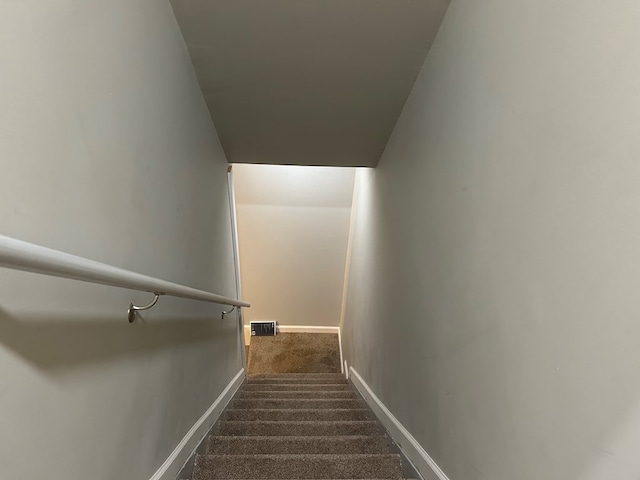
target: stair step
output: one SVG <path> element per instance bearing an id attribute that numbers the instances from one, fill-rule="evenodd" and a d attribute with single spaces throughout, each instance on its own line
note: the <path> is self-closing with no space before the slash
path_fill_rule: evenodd
<path id="1" fill-rule="evenodd" d="M 237 409 L 357 409 L 362 408 L 366 405 L 358 399 L 247 399 L 239 398 L 234 400 L 232 408 Z"/>
<path id="2" fill-rule="evenodd" d="M 305 421 L 278 422 L 270 421 L 223 421 L 215 428 L 214 434 L 224 436 L 239 436 L 243 435 L 252 436 L 333 436 L 360 435 L 383 435 L 385 430 L 375 421 L 327 421 L 323 422 Z"/>
<path id="3" fill-rule="evenodd" d="M 279 376 L 277 377 L 250 377 L 246 380 L 248 384 L 272 383 L 283 384 L 299 383 L 306 384 L 348 384 L 348 382 L 343 376 L 335 377 L 297 377 Z"/>
<path id="4" fill-rule="evenodd" d="M 267 421 L 328 421 L 351 420 L 374 420 L 375 417 L 371 411 L 363 408 L 357 409 L 231 409 L 226 411 L 224 419 L 232 421 L 254 421 L 258 420 Z"/>
<path id="5" fill-rule="evenodd" d="M 304 436 L 283 436 L 279 437 L 267 436 L 249 436 L 245 437 L 231 436 L 212 436 L 209 440 L 207 454 L 224 454 L 228 455 L 255 454 L 372 454 L 387 454 L 391 453 L 387 438 L 381 435 L 374 436 L 338 436 L 326 437 Z"/>
<path id="6" fill-rule="evenodd" d="M 254 374 L 249 376 L 250 379 L 273 378 L 328 378 L 345 379 L 344 375 L 340 373 L 264 373 L 262 374 Z"/>
<path id="7" fill-rule="evenodd" d="M 244 391 L 352 391 L 352 387 L 345 383 L 296 383 L 292 381 L 291 383 L 249 383 L 244 385 L 242 389 Z"/>
<path id="8" fill-rule="evenodd" d="M 281 454 L 277 455 L 206 455 L 197 457 L 194 471 L 193 480 L 238 479 L 396 479 L 402 479 L 400 456 L 395 454 L 375 455 L 368 454 L 322 455 L 311 454 L 307 455 L 292 455 Z"/>
<path id="9" fill-rule="evenodd" d="M 320 399 L 324 398 L 331 399 L 357 399 L 356 393 L 350 390 L 342 391 L 288 391 L 244 391 L 244 390 L 239 393 L 239 398 L 252 399 L 252 398 L 261 399 L 271 398 L 276 399 Z"/>

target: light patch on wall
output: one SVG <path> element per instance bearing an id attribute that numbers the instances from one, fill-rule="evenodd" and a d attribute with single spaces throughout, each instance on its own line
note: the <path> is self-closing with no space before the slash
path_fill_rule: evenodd
<path id="1" fill-rule="evenodd" d="M 294 206 L 312 206 L 326 208 L 351 208 L 355 168 L 294 166 L 234 164 L 233 169 L 235 181 L 236 200 L 238 204 Z"/>
<path id="2" fill-rule="evenodd" d="M 595 452 L 591 462 L 579 478 L 583 480 L 600 480 L 612 478 L 636 478 L 640 469 L 640 460 L 638 456 L 637 447 L 640 441 L 640 403 L 636 403 L 635 408 L 631 410 L 613 433 L 602 439 L 597 452 Z"/>
<path id="3" fill-rule="evenodd" d="M 284 325 L 325 326 L 338 326 L 340 319 L 355 172 L 353 168 L 262 165 L 241 165 L 233 165 L 237 209 L 241 272 L 244 296 L 252 299 L 252 308 L 245 311 L 245 321 L 275 320 Z"/>

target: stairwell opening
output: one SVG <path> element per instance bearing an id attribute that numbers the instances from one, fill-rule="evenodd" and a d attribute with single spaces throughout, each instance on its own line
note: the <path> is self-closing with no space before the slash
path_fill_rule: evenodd
<path id="1" fill-rule="evenodd" d="M 339 329 L 343 308 L 345 277 L 356 169 L 349 167 L 322 167 L 275 165 L 233 164 L 231 169 L 238 243 L 238 260 L 243 297 L 252 298 L 252 308 L 243 312 L 248 368 L 252 373 L 252 359 L 261 358 L 262 364 L 254 371 L 262 373 L 309 372 L 343 372 Z M 258 352 L 252 356 L 251 347 L 252 338 L 249 323 L 253 322 L 277 322 L 277 333 L 284 337 L 254 339 L 260 343 Z"/>

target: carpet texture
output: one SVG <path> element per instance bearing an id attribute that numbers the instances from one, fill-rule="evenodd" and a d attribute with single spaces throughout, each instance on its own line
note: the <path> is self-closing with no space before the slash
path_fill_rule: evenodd
<path id="1" fill-rule="evenodd" d="M 223 414 L 208 438 L 206 451 L 196 457 L 192 475 L 192 480 L 242 479 L 403 479 L 402 459 L 396 452 L 385 432 L 368 407 L 342 375 L 321 373 L 317 374 L 283 374 L 250 376 Z"/>
<path id="2" fill-rule="evenodd" d="M 415 473 L 402 458 L 371 410 L 340 372 L 338 337 L 333 334 L 306 334 L 286 333 L 271 337 L 252 337 L 248 357 L 248 378 L 229 404 L 198 453 L 180 478 L 193 480 L 306 479 L 368 479 L 372 480 L 414 478 Z"/>
<path id="3" fill-rule="evenodd" d="M 251 337 L 248 359 L 248 366 L 247 371 L 249 375 L 260 374 L 295 373 L 340 373 L 339 343 L 337 334 L 330 334 L 282 333 L 275 336 L 257 336 Z"/>

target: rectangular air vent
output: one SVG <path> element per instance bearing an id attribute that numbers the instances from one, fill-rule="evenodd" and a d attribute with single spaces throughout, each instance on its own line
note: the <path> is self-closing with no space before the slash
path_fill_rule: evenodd
<path id="1" fill-rule="evenodd" d="M 275 336 L 277 331 L 277 321 L 250 321 L 251 336 Z"/>

